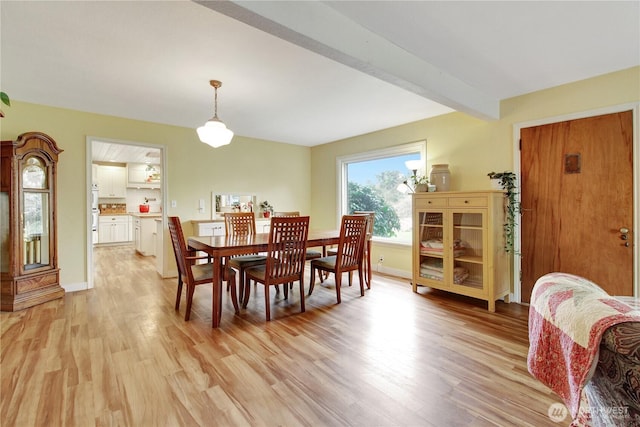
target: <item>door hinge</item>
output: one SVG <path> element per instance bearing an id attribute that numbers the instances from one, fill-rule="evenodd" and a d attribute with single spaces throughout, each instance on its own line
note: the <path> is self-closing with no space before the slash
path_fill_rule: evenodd
<path id="1" fill-rule="evenodd" d="M 522 139 L 520 139 L 519 142 L 519 151 L 523 150 L 522 149 Z"/>

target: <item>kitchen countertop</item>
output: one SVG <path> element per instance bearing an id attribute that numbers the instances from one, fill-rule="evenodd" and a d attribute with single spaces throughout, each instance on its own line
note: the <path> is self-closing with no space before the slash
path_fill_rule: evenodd
<path id="1" fill-rule="evenodd" d="M 190 220 L 191 223 L 195 225 L 195 224 L 206 223 L 211 223 L 224 222 L 224 218 L 217 218 L 213 219 L 195 220 Z M 270 221 L 270 218 L 265 218 L 261 216 L 260 217 L 256 216 L 255 219 L 257 221 Z"/>
<path id="2" fill-rule="evenodd" d="M 131 212 L 127 214 L 130 215 L 134 217 L 143 218 L 160 218 L 162 217 L 162 213 L 158 212 L 150 213 L 148 213 Z"/>

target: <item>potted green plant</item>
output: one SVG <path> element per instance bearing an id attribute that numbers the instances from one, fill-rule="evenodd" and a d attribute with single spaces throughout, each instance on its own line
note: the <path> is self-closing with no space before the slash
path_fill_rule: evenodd
<path id="1" fill-rule="evenodd" d="M 4 92 L 0 92 L 0 101 L 7 106 L 10 106 L 10 99 L 8 95 Z M 4 114 L 1 109 L 0 112 L 0 117 L 4 117 Z"/>
<path id="2" fill-rule="evenodd" d="M 406 188 L 410 189 L 412 193 L 413 192 L 427 192 L 428 188 L 429 180 L 427 176 L 417 175 L 413 174 L 409 178 L 404 180 L 402 184 L 398 187 L 399 189 L 400 191 L 406 192 Z M 404 184 L 404 187 L 401 186 Z M 400 189 L 403 188 L 403 190 Z"/>
<path id="3" fill-rule="evenodd" d="M 268 219 L 273 211 L 273 206 L 266 200 L 260 203 L 260 207 L 263 213 L 263 216 Z"/>
<path id="4" fill-rule="evenodd" d="M 414 192 L 427 192 L 428 188 L 429 180 L 427 176 L 419 175 L 414 175 L 411 177 L 414 187 Z"/>
<path id="5" fill-rule="evenodd" d="M 488 175 L 490 179 L 495 180 L 498 186 L 505 190 L 505 197 L 507 201 L 505 208 L 505 222 L 504 226 L 505 248 L 505 252 L 513 252 L 514 248 L 515 231 L 515 227 L 517 223 L 517 215 L 520 211 L 520 207 L 517 195 L 516 173 L 508 171 L 503 172 L 490 172 Z"/>

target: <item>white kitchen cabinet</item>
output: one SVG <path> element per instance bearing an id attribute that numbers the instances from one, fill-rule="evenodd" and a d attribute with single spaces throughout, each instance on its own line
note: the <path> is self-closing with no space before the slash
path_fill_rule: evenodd
<path id="1" fill-rule="evenodd" d="M 164 271 L 163 267 L 164 263 L 164 228 L 162 218 L 155 218 L 155 224 L 156 228 L 155 237 L 155 248 L 156 266 L 156 270 L 159 275 L 164 278 Z"/>
<path id="2" fill-rule="evenodd" d="M 136 251 L 144 256 L 151 256 L 155 255 L 155 244 L 156 224 L 155 217 L 135 217 L 134 222 L 134 242 Z"/>
<path id="3" fill-rule="evenodd" d="M 225 228 L 224 221 L 213 221 L 193 220 L 192 223 L 195 235 L 198 236 L 225 236 Z M 256 220 L 256 233 L 269 233 L 270 225 L 270 221 L 266 218 L 261 220 Z"/>
<path id="4" fill-rule="evenodd" d="M 192 221 L 192 222 L 196 236 L 225 236 L 225 229 L 224 222 L 222 221 L 203 222 L 199 221 Z"/>
<path id="5" fill-rule="evenodd" d="M 270 220 L 266 219 L 267 220 L 256 220 L 256 233 L 269 233 L 270 229 Z"/>
<path id="6" fill-rule="evenodd" d="M 98 230 L 99 235 L 98 240 L 100 244 L 109 243 L 122 243 L 131 241 L 129 229 L 130 229 L 130 215 L 115 215 L 103 216 L 105 215 L 99 217 Z"/>
<path id="7" fill-rule="evenodd" d="M 127 163 L 127 187 L 132 188 L 148 188 L 155 189 L 160 188 L 161 178 L 161 170 L 159 165 L 152 165 L 137 163 Z"/>
<path id="8" fill-rule="evenodd" d="M 98 165 L 97 173 L 98 193 L 99 198 L 126 198 L 126 167 L 120 166 Z"/>

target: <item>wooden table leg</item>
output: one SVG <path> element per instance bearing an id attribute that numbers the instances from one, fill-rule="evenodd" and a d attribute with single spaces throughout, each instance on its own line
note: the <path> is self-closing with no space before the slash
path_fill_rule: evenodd
<path id="1" fill-rule="evenodd" d="M 366 283 L 368 288 L 370 289 L 371 285 L 371 279 L 372 273 L 371 266 L 371 240 L 367 240 L 366 244 L 367 246 L 367 250 L 366 271 Z"/>
<path id="2" fill-rule="evenodd" d="M 212 307 L 212 327 L 215 328 L 219 327 L 221 318 L 222 305 L 221 301 L 222 297 L 222 263 L 220 257 L 213 257 L 213 284 Z"/>

